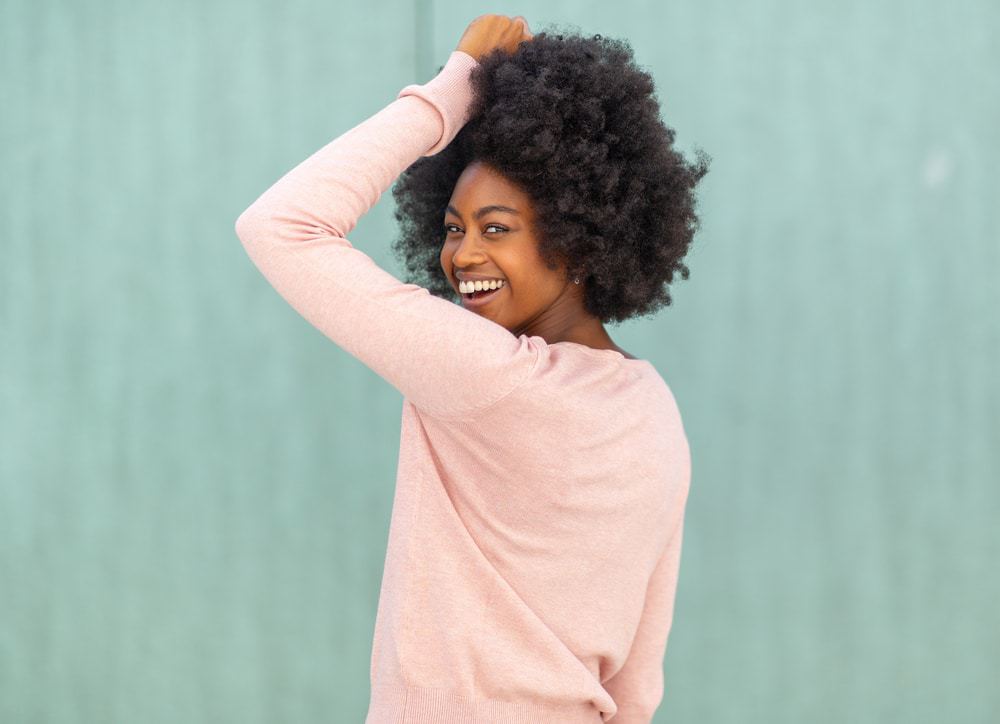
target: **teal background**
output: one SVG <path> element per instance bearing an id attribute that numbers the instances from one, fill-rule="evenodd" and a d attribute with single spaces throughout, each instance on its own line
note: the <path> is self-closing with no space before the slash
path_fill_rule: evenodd
<path id="1" fill-rule="evenodd" d="M 609 330 L 620 345 L 655 364 L 678 398 L 692 450 L 693 473 L 675 617 L 665 662 L 666 690 L 656 723 L 992 723 L 1000 711 L 1000 323 L 1000 6 L 992 0 L 922 3 L 896 0 L 476 3 L 444 2 L 36 2 L 5 0 L 0 7 L 0 591 L 0 723 L 362 722 L 367 708 L 370 653 L 398 452 L 401 394 L 298 317 L 255 270 L 234 233 L 235 218 L 286 170 L 393 100 L 402 85 L 431 79 L 472 19 L 481 13 L 524 14 L 535 33 L 552 23 L 629 40 L 639 63 L 655 75 L 664 115 L 687 155 L 702 146 L 714 159 L 699 196 L 703 223 L 669 309 Z M 386 194 L 350 238 L 394 274 L 392 200 Z"/>

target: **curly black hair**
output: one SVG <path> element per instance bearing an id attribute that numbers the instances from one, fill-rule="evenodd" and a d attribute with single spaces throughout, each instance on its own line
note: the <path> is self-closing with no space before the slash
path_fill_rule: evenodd
<path id="1" fill-rule="evenodd" d="M 539 255 L 552 271 L 564 263 L 569 278 L 582 278 L 585 310 L 605 323 L 649 315 L 672 301 L 667 287 L 677 270 L 688 280 L 690 271 L 682 261 L 699 226 L 694 187 L 707 172 L 711 157 L 698 148 L 696 164 L 690 164 L 673 147 L 675 132 L 661 121 L 652 77 L 635 65 L 629 42 L 610 38 L 543 31 L 522 42 L 513 54 L 498 48 L 482 56 L 470 76 L 475 95 L 470 118 L 447 147 L 433 156 L 421 157 L 402 173 L 392 190 L 402 235 L 391 245 L 397 259 L 402 258 L 410 283 L 419 284 L 438 297 L 459 300 L 440 265 L 440 251 L 446 236 L 443 219 L 457 179 L 473 160 L 489 166 L 527 194 L 534 204 Z"/>

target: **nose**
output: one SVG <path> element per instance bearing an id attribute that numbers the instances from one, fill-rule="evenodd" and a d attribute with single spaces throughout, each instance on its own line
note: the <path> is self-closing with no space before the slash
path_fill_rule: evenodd
<path id="1" fill-rule="evenodd" d="M 466 234 L 462 238 L 454 252 L 452 258 L 452 263 L 455 268 L 474 268 L 477 264 L 481 264 L 485 257 L 485 253 L 481 246 L 481 239 L 475 234 Z"/>

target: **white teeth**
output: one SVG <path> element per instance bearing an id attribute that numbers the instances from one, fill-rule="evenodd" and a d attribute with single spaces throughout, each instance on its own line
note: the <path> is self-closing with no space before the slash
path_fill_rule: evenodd
<path id="1" fill-rule="evenodd" d="M 491 290 L 496 289 L 504 285 L 505 280 L 490 280 L 484 281 L 478 280 L 474 282 L 459 281 L 459 287 L 460 293 L 466 294 L 474 291 Z"/>

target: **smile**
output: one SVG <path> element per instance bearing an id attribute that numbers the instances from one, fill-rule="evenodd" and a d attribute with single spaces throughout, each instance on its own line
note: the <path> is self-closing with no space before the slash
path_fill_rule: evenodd
<path id="1" fill-rule="evenodd" d="M 462 306 L 469 308 L 478 308 L 487 304 L 495 298 L 506 289 L 506 284 L 494 290 L 482 291 L 478 291 L 471 294 L 461 294 Z"/>

